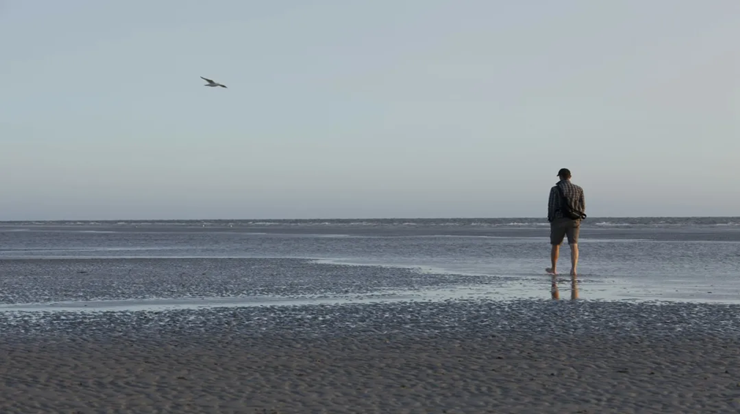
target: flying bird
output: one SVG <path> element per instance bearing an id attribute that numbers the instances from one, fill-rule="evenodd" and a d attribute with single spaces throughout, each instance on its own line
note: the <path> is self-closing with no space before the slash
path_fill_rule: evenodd
<path id="1" fill-rule="evenodd" d="M 212 80 L 201 76 L 201 78 L 208 82 L 209 83 L 204 85 L 204 86 L 215 87 L 221 86 L 219 87 L 227 88 L 225 85 L 215 82 Z"/>

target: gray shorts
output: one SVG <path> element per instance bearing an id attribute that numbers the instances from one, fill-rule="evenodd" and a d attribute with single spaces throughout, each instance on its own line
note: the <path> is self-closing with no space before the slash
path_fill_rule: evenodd
<path id="1" fill-rule="evenodd" d="M 551 228 L 550 239 L 552 245 L 560 245 L 567 234 L 568 244 L 577 244 L 580 228 L 580 220 L 575 220 L 567 218 L 556 218 L 550 224 Z"/>

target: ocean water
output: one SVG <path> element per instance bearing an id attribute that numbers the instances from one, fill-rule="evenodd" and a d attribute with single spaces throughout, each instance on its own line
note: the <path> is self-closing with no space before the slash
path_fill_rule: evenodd
<path id="1" fill-rule="evenodd" d="M 264 220 L 0 222 L 0 307 L 7 309 L 92 307 L 149 306 L 153 303 L 171 307 L 192 305 L 233 306 L 290 303 L 334 303 L 345 301 L 449 300 L 459 298 L 522 299 L 550 299 L 550 279 L 543 270 L 549 265 L 548 223 L 543 219 L 503 218 L 493 219 Z M 579 295 L 581 300 L 740 303 L 740 217 L 657 218 L 589 218 L 583 223 L 580 242 Z M 569 248 L 562 246 L 559 270 L 565 275 L 569 269 Z M 569 276 L 560 277 L 562 291 L 570 290 Z"/>

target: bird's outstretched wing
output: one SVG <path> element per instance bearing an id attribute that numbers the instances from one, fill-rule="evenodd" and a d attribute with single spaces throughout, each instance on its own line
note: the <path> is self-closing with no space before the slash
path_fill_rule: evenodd
<path id="1" fill-rule="evenodd" d="M 222 84 L 218 84 L 220 87 L 227 88 L 226 86 Z"/>
<path id="2" fill-rule="evenodd" d="M 216 83 L 212 80 L 207 78 L 205 78 L 201 76 L 201 78 L 210 83 Z"/>

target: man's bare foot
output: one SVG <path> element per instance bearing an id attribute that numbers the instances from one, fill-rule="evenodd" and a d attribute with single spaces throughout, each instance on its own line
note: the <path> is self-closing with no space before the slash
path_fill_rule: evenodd
<path id="1" fill-rule="evenodd" d="M 547 273 L 554 275 L 558 274 L 557 273 L 556 269 L 552 268 L 547 268 L 545 269 Z"/>
<path id="2" fill-rule="evenodd" d="M 574 276 L 573 277 L 577 276 L 576 270 L 574 269 L 573 268 L 570 272 L 570 276 Z"/>

